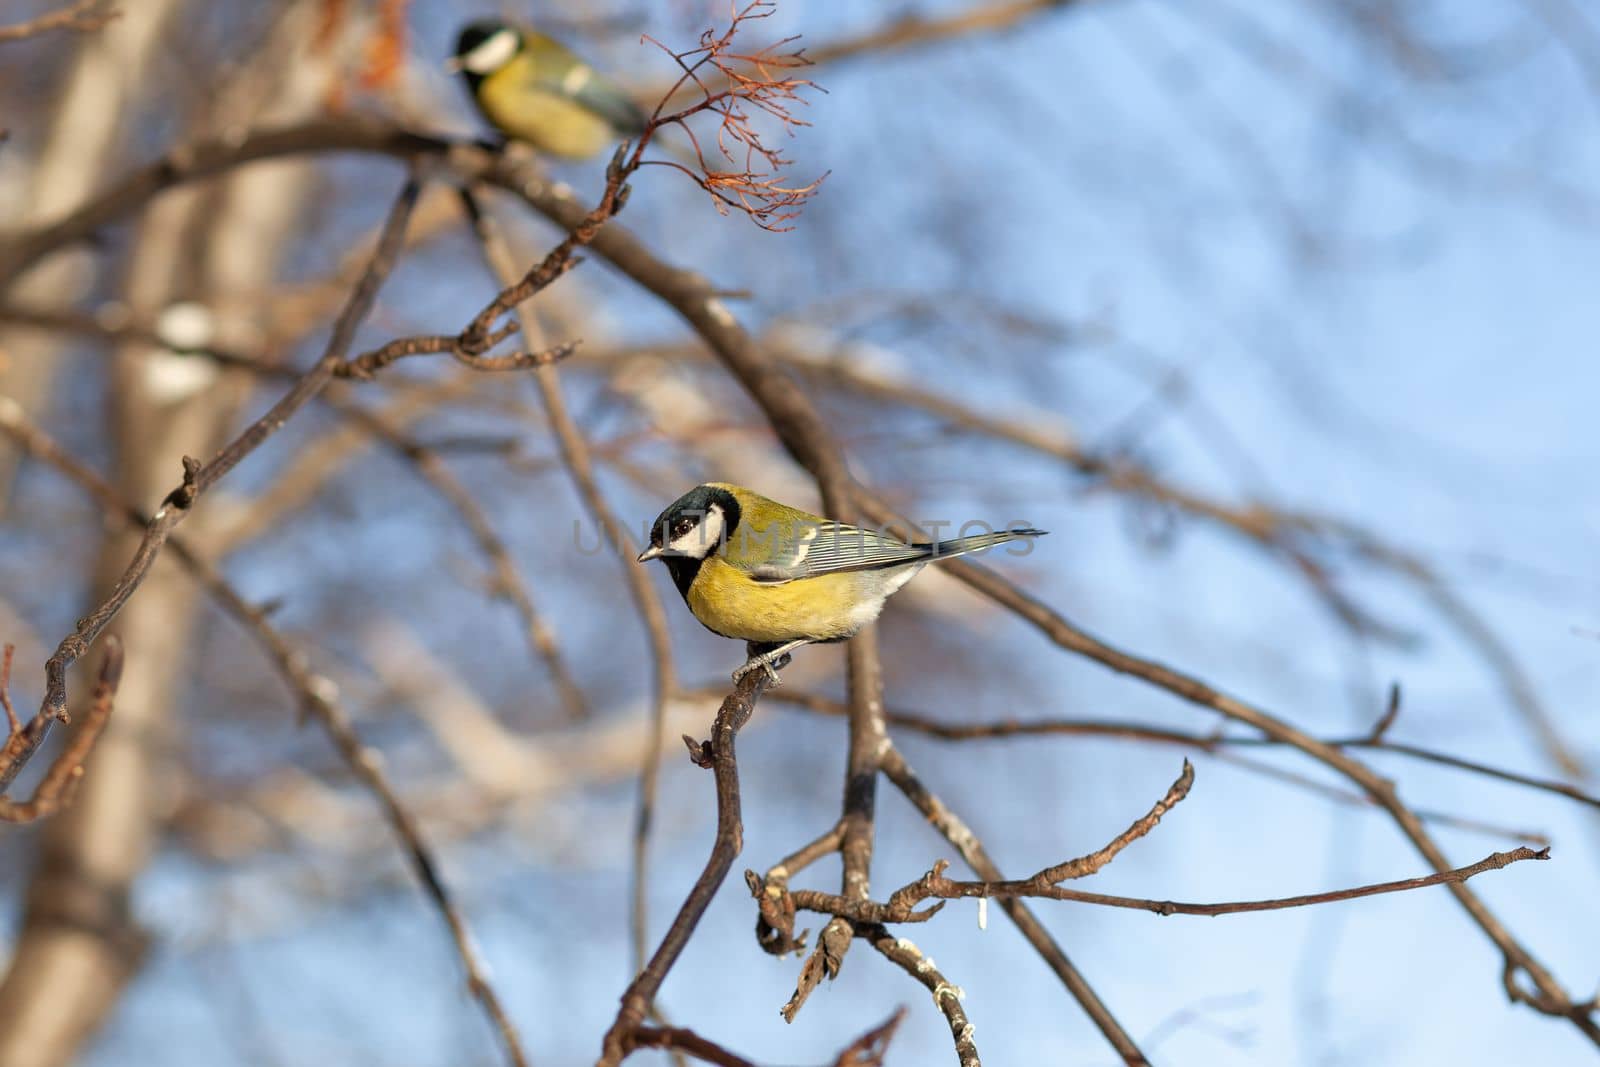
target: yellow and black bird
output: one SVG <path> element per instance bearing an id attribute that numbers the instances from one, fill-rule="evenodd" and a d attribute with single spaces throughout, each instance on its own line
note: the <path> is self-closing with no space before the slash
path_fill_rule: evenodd
<path id="1" fill-rule="evenodd" d="M 524 141 L 546 154 L 569 159 L 586 159 L 626 138 L 637 137 L 644 129 L 648 119 L 625 92 L 551 36 L 495 18 L 470 22 L 460 32 L 448 68 L 462 74 L 475 103 L 488 122 L 509 138 Z"/>
<path id="2" fill-rule="evenodd" d="M 766 670 L 774 681 L 791 651 L 805 644 L 844 641 L 877 617 L 887 599 L 926 565 L 1008 542 L 1043 536 L 1044 530 L 1017 528 L 925 544 L 908 544 L 872 530 L 832 521 L 782 504 L 730 483 L 708 483 L 692 489 L 663 511 L 653 524 L 650 545 L 637 560 L 662 559 L 694 617 L 714 633 L 748 642 L 748 661 L 733 674 L 735 682 L 756 668 Z"/>

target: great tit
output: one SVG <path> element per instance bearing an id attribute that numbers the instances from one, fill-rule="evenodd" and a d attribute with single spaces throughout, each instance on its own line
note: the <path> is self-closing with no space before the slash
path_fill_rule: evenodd
<path id="1" fill-rule="evenodd" d="M 844 641 L 878 616 L 886 600 L 928 564 L 1012 541 L 1043 536 L 1044 531 L 1027 527 L 922 544 L 908 544 L 874 531 L 833 521 L 793 508 L 729 483 L 707 483 L 690 490 L 662 512 L 652 526 L 650 546 L 637 557 L 639 562 L 661 558 L 694 617 L 714 633 L 748 642 L 748 661 L 733 674 L 735 682 L 757 668 L 767 671 L 774 683 L 790 652 L 804 644 Z"/>
<path id="2" fill-rule="evenodd" d="M 571 159 L 586 159 L 625 138 L 638 137 L 648 120 L 624 91 L 554 39 L 542 33 L 498 19 L 484 19 L 469 23 L 459 33 L 454 54 L 446 66 L 462 75 L 481 114 L 506 137 L 521 140 L 550 155 Z"/>

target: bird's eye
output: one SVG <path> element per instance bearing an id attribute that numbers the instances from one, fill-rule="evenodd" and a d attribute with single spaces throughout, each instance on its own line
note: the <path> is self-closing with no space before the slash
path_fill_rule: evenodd
<path id="1" fill-rule="evenodd" d="M 679 519 L 672 525 L 672 535 L 675 539 L 686 534 L 693 528 L 694 524 L 692 520 L 686 519 Z"/>

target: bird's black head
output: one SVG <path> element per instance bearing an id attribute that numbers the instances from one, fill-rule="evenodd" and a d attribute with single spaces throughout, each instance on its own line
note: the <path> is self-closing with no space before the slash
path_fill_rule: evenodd
<path id="1" fill-rule="evenodd" d="M 523 49 L 522 35 L 514 26 L 500 19 L 487 18 L 473 21 L 462 28 L 458 36 L 451 64 L 457 70 L 474 86 L 485 77 L 504 67 Z"/>
<path id="2" fill-rule="evenodd" d="M 729 538 L 740 522 L 741 508 L 736 498 L 727 489 L 717 485 L 701 485 L 689 491 L 663 511 L 652 524 L 649 557 L 673 556 L 703 559 Z"/>
<path id="3" fill-rule="evenodd" d="M 704 561 L 733 535 L 741 520 L 741 506 L 732 493 L 719 485 L 701 485 L 685 494 L 662 512 L 652 524 L 650 545 L 639 557 L 640 562 L 660 558 L 666 565 L 680 591 L 686 593 Z"/>

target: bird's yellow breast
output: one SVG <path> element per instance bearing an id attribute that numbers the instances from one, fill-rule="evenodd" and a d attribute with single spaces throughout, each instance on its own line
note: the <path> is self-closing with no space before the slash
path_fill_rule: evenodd
<path id="1" fill-rule="evenodd" d="M 527 142 L 545 153 L 572 159 L 589 158 L 621 139 L 605 120 L 569 99 L 531 87 L 513 66 L 484 78 L 475 97 L 479 106 L 491 123 L 509 136 Z"/>
<path id="2" fill-rule="evenodd" d="M 884 601 L 881 593 L 867 587 L 862 574 L 853 572 L 835 573 L 778 584 L 756 582 L 740 570 L 713 556 L 705 561 L 685 597 L 690 610 L 705 626 L 724 636 L 748 641 L 780 643 L 800 639 L 831 640 L 850 636 L 877 615 Z"/>

